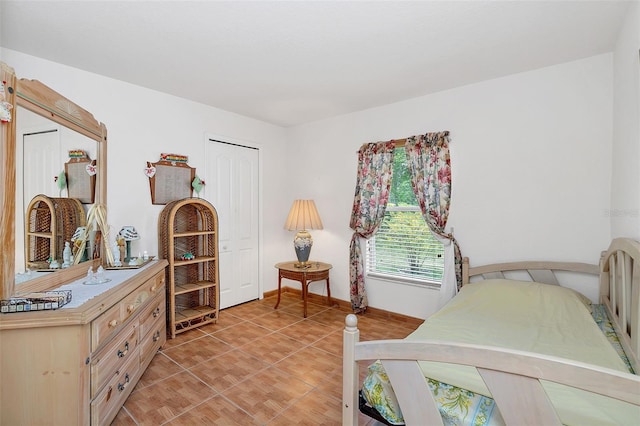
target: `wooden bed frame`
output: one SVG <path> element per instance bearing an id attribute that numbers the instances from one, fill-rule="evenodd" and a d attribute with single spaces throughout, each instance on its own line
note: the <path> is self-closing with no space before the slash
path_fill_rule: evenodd
<path id="1" fill-rule="evenodd" d="M 357 425 L 359 384 L 358 361 L 381 360 L 393 387 L 407 425 L 443 425 L 442 418 L 417 361 L 433 361 L 475 366 L 491 393 L 506 424 L 561 425 L 559 418 L 540 383 L 541 379 L 599 394 L 640 406 L 640 376 L 551 356 L 487 346 L 434 341 L 383 340 L 360 342 L 356 316 L 350 313 L 345 320 L 343 359 L 343 425 Z M 468 284 L 473 277 L 493 278 L 500 277 L 507 271 L 527 271 L 532 279 L 539 282 L 558 284 L 554 271 L 566 271 L 600 275 L 600 303 L 604 304 L 634 371 L 640 371 L 640 243 L 629 239 L 619 238 L 613 240 L 608 250 L 602 254 L 599 266 L 580 263 L 540 262 L 523 262 L 496 264 L 469 268 L 468 259 L 463 266 L 463 284 Z"/>

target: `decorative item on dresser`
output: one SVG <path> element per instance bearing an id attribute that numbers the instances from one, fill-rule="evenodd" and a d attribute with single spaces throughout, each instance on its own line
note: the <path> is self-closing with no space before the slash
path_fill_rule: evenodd
<path id="1" fill-rule="evenodd" d="M 124 259 L 120 259 L 123 261 L 128 261 L 132 258 L 131 251 L 131 241 L 141 239 L 135 227 L 131 226 L 124 226 L 119 232 L 118 236 L 124 240 L 126 244 L 126 253 Z"/>
<path id="2" fill-rule="evenodd" d="M 173 339 L 177 334 L 208 323 L 214 323 L 218 321 L 220 301 L 218 251 L 218 216 L 215 208 L 206 200 L 198 198 L 188 198 L 169 202 L 161 212 L 158 223 L 158 231 L 160 256 L 168 260 L 169 266 L 167 270 L 167 299 L 168 305 L 167 322 Z"/>

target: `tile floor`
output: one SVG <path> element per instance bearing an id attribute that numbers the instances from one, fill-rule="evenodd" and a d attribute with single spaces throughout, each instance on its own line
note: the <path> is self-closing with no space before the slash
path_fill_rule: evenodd
<path id="1" fill-rule="evenodd" d="M 302 317 L 302 304 L 299 294 L 283 293 L 280 307 L 274 311 L 275 296 L 222 310 L 219 322 L 180 334 L 174 339 L 170 339 L 154 359 L 114 421 L 114 425 L 339 425 L 341 420 L 342 364 L 342 330 L 348 309 L 309 302 L 307 319 Z M 368 313 L 358 318 L 361 340 L 405 338 L 417 325 Z M 360 424 L 370 426 L 380 424 L 360 414 Z M 365 375 L 366 365 L 361 365 L 361 377 Z"/>

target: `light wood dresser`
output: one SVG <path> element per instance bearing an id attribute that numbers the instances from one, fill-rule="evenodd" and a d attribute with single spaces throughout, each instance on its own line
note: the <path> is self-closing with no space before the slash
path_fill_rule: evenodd
<path id="1" fill-rule="evenodd" d="M 72 302 L 60 309 L 51 311 L 0 314 L 0 424 L 5 425 L 97 425 L 108 424 L 113 420 L 158 350 L 166 340 L 166 318 L 165 259 L 151 262 L 140 269 L 108 270 L 106 275 L 111 281 L 104 284 L 84 285 L 82 277 L 59 288 L 74 286 Z M 89 299 L 75 307 L 83 297 Z M 81 293 L 95 291 L 87 297 Z"/>

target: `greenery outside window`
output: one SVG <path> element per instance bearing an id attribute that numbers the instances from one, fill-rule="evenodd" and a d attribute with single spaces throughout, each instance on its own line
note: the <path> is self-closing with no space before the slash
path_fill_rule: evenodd
<path id="1" fill-rule="evenodd" d="M 441 285 L 444 267 L 444 251 L 443 246 L 433 235 L 423 218 L 417 201 L 412 189 L 410 173 L 407 164 L 404 148 L 395 148 L 392 185 L 390 195 L 383 221 L 375 236 L 367 240 L 367 253 L 366 270 L 368 275 L 400 281 L 424 285 Z"/>

